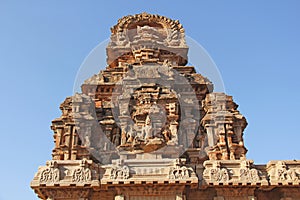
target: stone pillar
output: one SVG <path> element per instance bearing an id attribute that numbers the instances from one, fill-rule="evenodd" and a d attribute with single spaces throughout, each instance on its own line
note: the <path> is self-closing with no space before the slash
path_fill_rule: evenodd
<path id="1" fill-rule="evenodd" d="M 213 146 L 215 145 L 215 137 L 214 130 L 214 126 L 208 125 L 206 125 L 207 135 L 208 141 L 208 145 L 212 147 Z"/>

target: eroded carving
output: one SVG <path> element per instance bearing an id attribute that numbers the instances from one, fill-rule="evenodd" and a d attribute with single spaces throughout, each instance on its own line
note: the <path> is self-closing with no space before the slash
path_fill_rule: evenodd
<path id="1" fill-rule="evenodd" d="M 62 189 L 48 189 L 43 192 L 51 199 L 73 199 L 84 198 L 88 198 L 90 191 L 89 189 L 77 189 L 66 188 Z"/>
<path id="2" fill-rule="evenodd" d="M 110 178 L 113 179 L 128 179 L 129 177 L 129 168 L 126 166 L 121 166 L 117 165 L 119 166 L 112 166 L 111 172 L 110 174 Z"/>
<path id="3" fill-rule="evenodd" d="M 229 181 L 229 174 L 227 169 L 226 168 L 222 168 L 220 162 L 214 162 L 209 174 L 210 175 L 210 179 L 211 181 L 220 182 L 225 182 Z"/>
<path id="4" fill-rule="evenodd" d="M 40 178 L 40 182 L 43 183 L 55 183 L 59 182 L 60 176 L 58 166 L 56 161 L 47 161 L 47 167 L 43 170 L 41 171 Z"/>
<path id="5" fill-rule="evenodd" d="M 192 173 L 193 173 L 193 170 L 185 166 L 185 160 L 180 159 L 176 159 L 173 167 L 170 167 L 169 174 L 169 179 L 186 179 L 190 178 Z"/>
<path id="6" fill-rule="evenodd" d="M 259 171 L 256 169 L 252 168 L 251 170 L 249 161 L 242 161 L 241 164 L 240 170 L 240 174 L 239 179 L 242 181 L 252 182 L 256 182 L 260 180 Z"/>
<path id="7" fill-rule="evenodd" d="M 72 181 L 75 182 L 87 182 L 91 181 L 92 177 L 92 175 L 91 171 L 88 167 L 88 164 L 86 160 L 85 159 L 80 162 L 80 167 L 76 168 L 73 172 L 72 177 Z"/>
<path id="8" fill-rule="evenodd" d="M 283 181 L 295 181 L 299 180 L 299 179 L 298 175 L 294 169 L 288 169 L 286 164 L 284 163 L 286 162 L 280 161 L 276 164 L 276 175 L 278 180 Z"/>

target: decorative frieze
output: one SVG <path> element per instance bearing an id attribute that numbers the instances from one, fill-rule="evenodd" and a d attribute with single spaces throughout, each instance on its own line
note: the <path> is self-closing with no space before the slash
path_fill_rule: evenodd
<path id="1" fill-rule="evenodd" d="M 253 166 L 253 161 L 249 160 L 221 160 L 211 161 L 209 160 L 204 162 L 204 166 L 205 168 L 203 174 L 203 184 L 216 185 L 269 185 L 266 179 L 266 175 L 264 174 Z"/>
<path id="2" fill-rule="evenodd" d="M 288 160 L 286 161 L 270 161 L 267 165 L 267 171 L 270 179 L 270 183 L 273 185 L 296 185 L 300 184 L 300 161 L 292 161 Z"/>
<path id="3" fill-rule="evenodd" d="M 58 160 L 56 161 L 52 160 L 47 162 L 46 166 L 40 167 L 31 184 L 32 187 L 37 187 L 42 185 L 51 186 L 69 186 L 74 184 L 78 186 L 91 185 L 99 185 L 100 170 L 99 165 L 94 163 L 90 160 L 84 160 L 72 161 L 62 161 Z"/>
<path id="4" fill-rule="evenodd" d="M 59 200 L 70 199 L 74 199 L 78 200 L 81 199 L 86 200 L 89 196 L 91 189 L 80 189 L 62 188 L 52 188 L 46 189 L 42 188 L 41 191 L 46 198 L 47 196 L 47 200 L 49 199 L 52 200 Z"/>

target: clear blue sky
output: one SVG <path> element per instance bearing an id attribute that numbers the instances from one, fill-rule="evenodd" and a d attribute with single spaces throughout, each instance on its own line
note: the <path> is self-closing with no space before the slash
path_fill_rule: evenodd
<path id="1" fill-rule="evenodd" d="M 71 95 L 76 74 L 85 57 L 96 45 L 110 36 L 110 26 L 115 24 L 120 17 L 145 11 L 163 15 L 180 20 L 186 30 L 186 34 L 200 43 L 209 53 L 217 65 L 223 78 L 227 94 L 234 96 L 234 100 L 240 105 L 239 109 L 246 117 L 249 123 L 244 136 L 246 146 L 249 150 L 247 157 L 258 163 L 266 163 L 270 160 L 279 159 L 300 159 L 300 119 L 300 95 L 299 91 L 300 83 L 300 1 L 259 0 L 247 1 L 234 0 L 222 1 L 175 1 L 147 0 L 94 1 L 64 0 L 32 1 L 0 0 L 0 57 L 1 77 L 0 81 L 1 93 L 0 103 L 1 108 L 1 167 L 0 200 L 15 199 L 36 199 L 35 195 L 28 186 L 39 165 L 44 165 L 46 160 L 50 159 L 53 146 L 52 132 L 49 127 L 52 119 L 60 116 L 59 104 L 67 97 Z"/>

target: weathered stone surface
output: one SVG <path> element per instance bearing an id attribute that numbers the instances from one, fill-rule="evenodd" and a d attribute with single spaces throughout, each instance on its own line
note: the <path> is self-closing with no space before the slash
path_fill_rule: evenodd
<path id="1" fill-rule="evenodd" d="M 66 98 L 60 106 L 63 115 L 52 121 L 55 145 L 52 155 L 52 160 L 47 162 L 46 166 L 39 167 L 30 185 L 41 199 L 56 200 L 100 199 L 131 200 L 149 199 L 180 200 L 205 200 L 241 200 L 268 199 L 283 200 L 300 199 L 300 161 L 271 161 L 266 165 L 256 165 L 250 160 L 245 159 L 247 150 L 244 145 L 243 134 L 247 124 L 245 117 L 237 110 L 238 106 L 231 97 L 223 93 L 214 93 L 212 83 L 206 78 L 196 72 L 194 66 L 186 66 L 188 47 L 185 41 L 184 29 L 178 20 L 173 20 L 163 16 L 143 13 L 121 18 L 111 30 L 111 40 L 107 47 L 107 67 L 95 75 L 87 79 L 82 85 L 82 92 Z"/>
<path id="2" fill-rule="evenodd" d="M 270 183 L 273 185 L 300 185 L 300 161 L 295 161 L 288 160 L 284 161 L 270 161 L 267 165 L 267 171 L 270 179 Z"/>
<path id="3" fill-rule="evenodd" d="M 253 161 L 249 160 L 234 160 L 236 161 L 228 160 L 210 160 L 204 162 L 204 167 L 205 169 L 203 173 L 203 184 L 214 185 L 260 185 L 264 185 L 264 186 L 268 185 L 267 174 L 266 174 L 255 168 L 255 165 L 253 165 Z"/>

